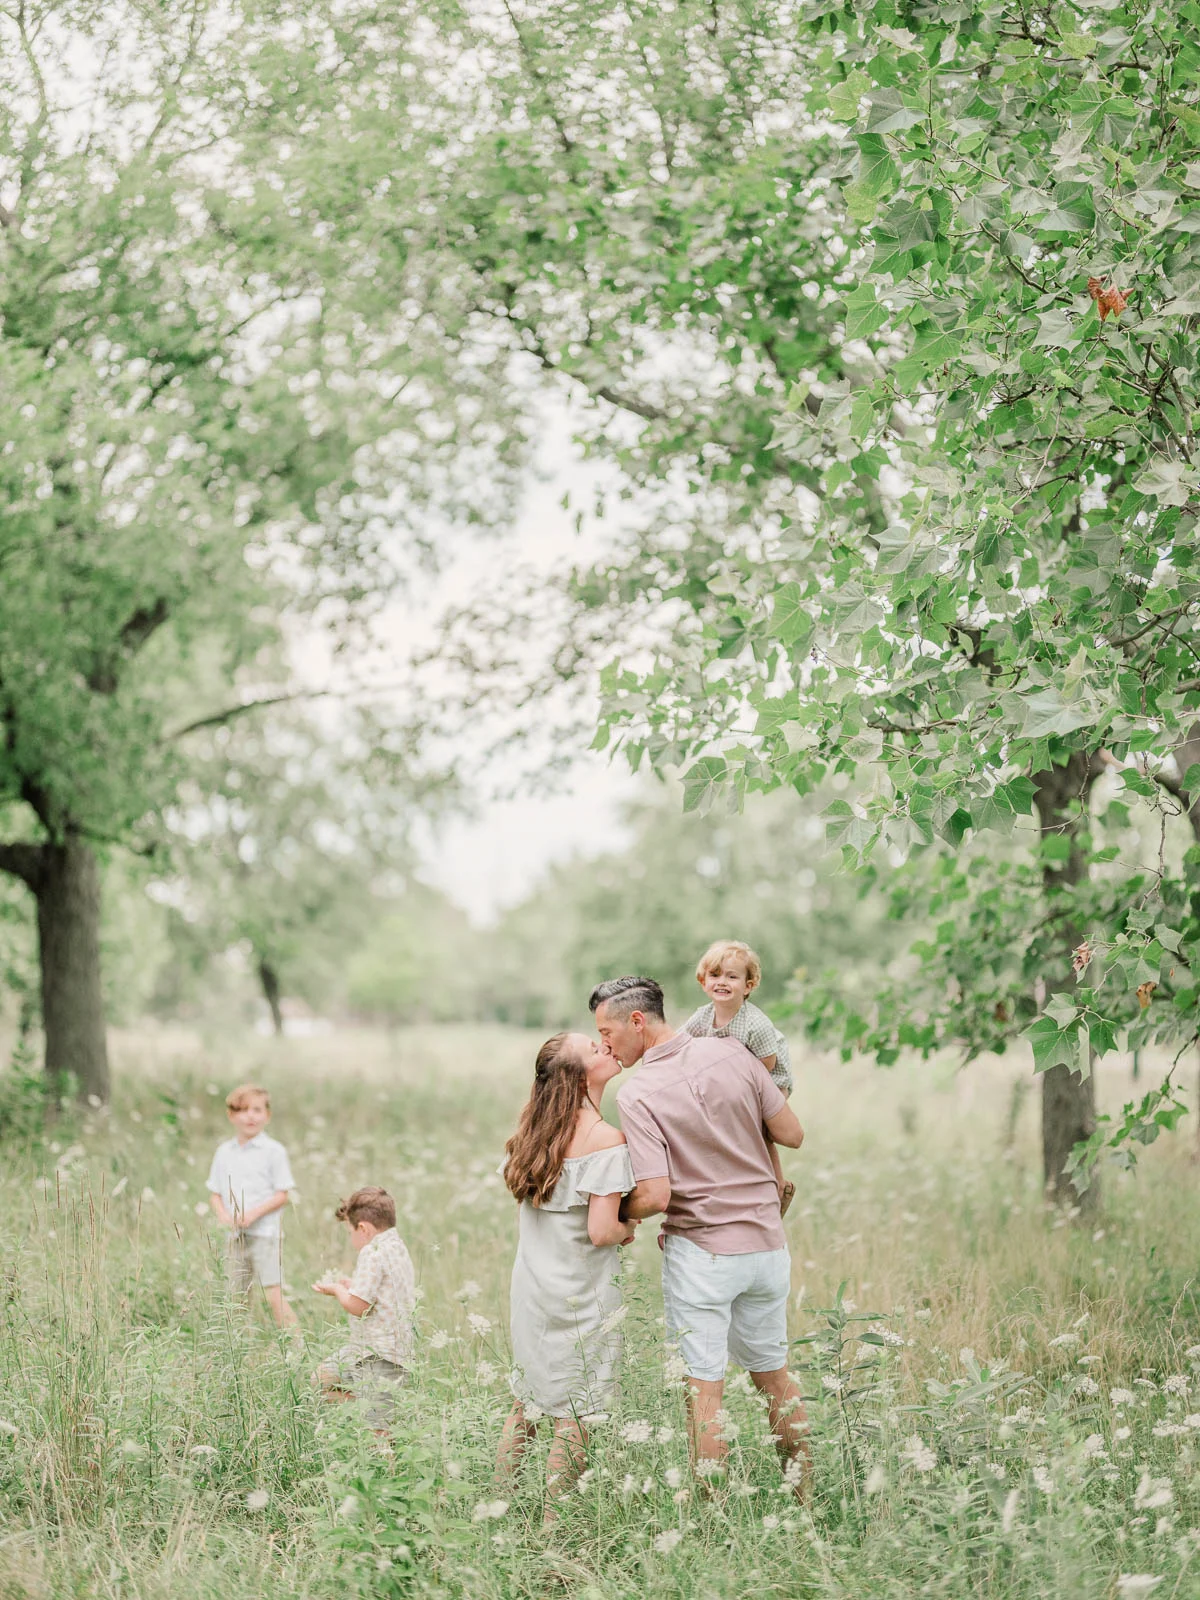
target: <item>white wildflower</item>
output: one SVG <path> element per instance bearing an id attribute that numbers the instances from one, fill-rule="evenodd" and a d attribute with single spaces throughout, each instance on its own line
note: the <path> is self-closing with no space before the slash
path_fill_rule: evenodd
<path id="1" fill-rule="evenodd" d="M 850 1299 L 845 1299 L 842 1303 L 843 1310 L 848 1314 L 852 1314 L 857 1308 L 857 1302 Z"/>
<path id="2" fill-rule="evenodd" d="M 631 1473 L 626 1473 L 619 1491 L 623 1498 L 627 1498 L 636 1492 L 637 1486 L 636 1481 Z"/>
<path id="3" fill-rule="evenodd" d="M 1117 1580 L 1117 1594 L 1123 1597 L 1142 1595 L 1147 1593 L 1162 1581 L 1161 1577 L 1147 1574 L 1121 1574 Z"/>
<path id="4" fill-rule="evenodd" d="M 1104 1438 L 1099 1434 L 1091 1434 L 1084 1442 L 1082 1449 L 1084 1456 L 1090 1458 L 1102 1457 L 1107 1453 Z"/>
<path id="5" fill-rule="evenodd" d="M 655 1442 L 660 1445 L 670 1444 L 675 1439 L 675 1430 L 669 1426 L 661 1426 L 656 1430 L 655 1437 Z"/>
<path id="6" fill-rule="evenodd" d="M 448 1477 L 452 1480 L 456 1481 L 461 1479 L 463 1475 L 463 1467 L 462 1463 L 454 1460 L 446 1461 L 445 1468 Z"/>
<path id="7" fill-rule="evenodd" d="M 781 1520 L 779 1516 L 772 1514 L 767 1514 L 762 1519 L 762 1526 L 765 1531 L 771 1532 L 777 1530 L 780 1526 Z"/>
<path id="8" fill-rule="evenodd" d="M 253 1512 L 264 1510 L 269 1503 L 270 1496 L 267 1490 L 259 1489 L 250 1492 L 245 1499 L 246 1508 Z"/>
<path id="9" fill-rule="evenodd" d="M 1190 1414 L 1184 1417 L 1184 1423 L 1189 1429 L 1196 1430 L 1200 1430 L 1200 1414 Z"/>
<path id="10" fill-rule="evenodd" d="M 835 1394 L 840 1392 L 844 1386 L 844 1379 L 830 1375 L 826 1375 L 821 1378 L 822 1387 L 827 1391 Z"/>
<path id="11" fill-rule="evenodd" d="M 358 1498 L 351 1493 L 342 1500 L 337 1509 L 337 1515 L 346 1519 L 356 1514 L 359 1504 Z"/>
<path id="12" fill-rule="evenodd" d="M 577 1491 L 581 1494 L 586 1493 L 590 1488 L 595 1476 L 595 1469 L 589 1468 L 582 1472 L 577 1479 L 576 1486 Z"/>
<path id="13" fill-rule="evenodd" d="M 1177 1437 L 1187 1435 L 1191 1430 L 1186 1423 L 1170 1422 L 1163 1421 L 1157 1424 L 1152 1428 L 1153 1437 L 1160 1438 Z"/>
<path id="14" fill-rule="evenodd" d="M 864 1484 L 864 1490 L 869 1495 L 875 1495 L 883 1492 L 887 1485 L 887 1476 L 885 1468 L 880 1464 L 876 1464 L 870 1469 Z"/>
<path id="15" fill-rule="evenodd" d="M 482 1292 L 481 1286 L 473 1280 L 466 1280 L 457 1292 L 456 1297 L 461 1303 L 466 1303 L 479 1297 Z"/>
<path id="16" fill-rule="evenodd" d="M 1157 1392 L 1157 1385 L 1150 1379 L 1140 1377 L 1133 1380 L 1134 1386 L 1145 1388 L 1153 1392 Z"/>
<path id="17" fill-rule="evenodd" d="M 156 1198 L 154 1190 L 151 1187 L 147 1186 L 142 1189 L 140 1199 L 143 1204 L 150 1204 L 155 1202 Z"/>
<path id="18" fill-rule="evenodd" d="M 669 1387 L 683 1382 L 687 1376 L 686 1362 L 677 1352 L 668 1355 L 664 1363 L 664 1381 Z"/>
<path id="19" fill-rule="evenodd" d="M 0 1418 L 0 1435 L 12 1437 L 17 1437 L 19 1431 L 16 1425 L 7 1419 Z"/>
<path id="20" fill-rule="evenodd" d="M 485 1522 L 489 1520 L 498 1520 L 506 1514 L 509 1508 L 509 1502 L 502 1500 L 482 1501 L 475 1506 L 472 1517 L 473 1522 Z"/>
<path id="21" fill-rule="evenodd" d="M 869 1331 L 876 1336 L 888 1347 L 903 1348 L 906 1342 L 900 1334 L 880 1323 L 874 1323 L 870 1325 Z"/>
<path id="22" fill-rule="evenodd" d="M 1179 1395 L 1186 1395 L 1189 1387 L 1189 1379 L 1183 1375 L 1177 1374 L 1166 1377 L 1162 1384 L 1163 1391 L 1168 1394 Z"/>
<path id="23" fill-rule="evenodd" d="M 1074 1393 L 1078 1396 L 1094 1397 L 1099 1395 L 1101 1391 L 1097 1382 L 1087 1374 L 1078 1377 L 1075 1382 Z"/>
<path id="24" fill-rule="evenodd" d="M 1001 1462 L 990 1462 L 986 1464 L 985 1470 L 994 1478 L 999 1481 L 1003 1481 L 1006 1476 L 1006 1466 Z"/>
<path id="25" fill-rule="evenodd" d="M 1114 1387 L 1109 1390 L 1109 1397 L 1113 1406 L 1120 1407 L 1134 1403 L 1136 1397 L 1130 1389 L 1118 1387 Z"/>
<path id="26" fill-rule="evenodd" d="M 601 1331 L 606 1334 L 612 1332 L 624 1321 L 628 1314 L 628 1304 L 623 1304 L 603 1319 L 601 1326 Z"/>
<path id="27" fill-rule="evenodd" d="M 683 1481 L 683 1475 L 682 1470 L 678 1467 L 667 1468 L 664 1474 L 664 1480 L 668 1488 L 676 1490 L 682 1487 Z"/>
<path id="28" fill-rule="evenodd" d="M 657 1553 L 665 1555 L 671 1553 L 682 1540 L 683 1536 L 682 1532 L 676 1529 L 670 1529 L 654 1537 L 653 1546 Z"/>
<path id="29" fill-rule="evenodd" d="M 193 1208 L 195 1215 L 202 1218 L 206 1216 L 210 1210 L 209 1205 L 202 1201 L 197 1201 Z"/>
<path id="30" fill-rule="evenodd" d="M 1185 1358 L 1193 1361 L 1200 1360 L 1200 1345 L 1193 1345 L 1184 1352 Z"/>
<path id="31" fill-rule="evenodd" d="M 1014 1489 L 1006 1495 L 1001 1517 L 1001 1530 L 1006 1534 L 1011 1532 L 1015 1522 L 1020 1500 L 1020 1490 Z"/>
<path id="32" fill-rule="evenodd" d="M 1055 1486 L 1053 1478 L 1048 1468 L 1044 1466 L 1035 1466 L 1032 1475 L 1034 1483 L 1040 1492 L 1048 1496 L 1052 1495 L 1055 1491 Z"/>
<path id="33" fill-rule="evenodd" d="M 1066 1348 L 1079 1344 L 1079 1336 L 1071 1331 L 1060 1335 L 1050 1340 L 1048 1348 Z"/>
<path id="34" fill-rule="evenodd" d="M 124 1454 L 135 1457 L 140 1457 L 146 1455 L 146 1445 L 140 1441 L 129 1438 L 122 1441 L 121 1449 Z"/>
<path id="35" fill-rule="evenodd" d="M 654 1429 L 650 1422 L 643 1420 L 634 1420 L 623 1425 L 620 1431 L 620 1437 L 624 1442 L 634 1444 L 642 1444 L 649 1443 L 653 1436 Z"/>
<path id="36" fill-rule="evenodd" d="M 1134 1507 L 1140 1511 L 1156 1510 L 1168 1506 L 1173 1502 L 1174 1496 L 1170 1480 L 1166 1478 L 1153 1478 L 1148 1472 L 1144 1472 L 1134 1496 Z"/>
<path id="37" fill-rule="evenodd" d="M 499 1369 L 492 1363 L 486 1360 L 482 1360 L 477 1363 L 476 1370 L 476 1379 L 481 1385 L 488 1386 L 494 1382 L 499 1375 Z"/>
<path id="38" fill-rule="evenodd" d="M 1131 1436 L 1132 1430 L 1127 1426 L 1122 1426 L 1114 1430 L 1114 1440 L 1121 1442 L 1128 1440 Z"/>
<path id="39" fill-rule="evenodd" d="M 977 1358 L 974 1349 L 967 1347 L 963 1347 L 959 1353 L 959 1358 L 960 1362 L 964 1367 L 976 1363 Z"/>
<path id="40" fill-rule="evenodd" d="M 690 1500 L 691 1492 L 688 1488 L 681 1488 L 672 1496 L 673 1502 L 677 1505 L 684 1505 Z"/>
<path id="41" fill-rule="evenodd" d="M 208 1459 L 217 1457 L 219 1452 L 216 1448 L 210 1445 L 201 1444 L 190 1447 L 189 1454 L 200 1459 Z"/>
<path id="42" fill-rule="evenodd" d="M 445 1329 L 437 1328 L 429 1336 L 427 1342 L 428 1347 L 433 1350 L 443 1350 L 451 1343 L 451 1336 Z"/>
<path id="43" fill-rule="evenodd" d="M 477 1313 L 468 1313 L 467 1321 L 472 1333 L 481 1338 L 486 1337 L 492 1333 L 492 1322 L 486 1317 Z"/>
<path id="44" fill-rule="evenodd" d="M 901 1460 L 918 1472 L 928 1472 L 934 1470 L 937 1464 L 937 1454 L 926 1445 L 919 1435 L 914 1434 L 907 1441 L 901 1453 Z"/>

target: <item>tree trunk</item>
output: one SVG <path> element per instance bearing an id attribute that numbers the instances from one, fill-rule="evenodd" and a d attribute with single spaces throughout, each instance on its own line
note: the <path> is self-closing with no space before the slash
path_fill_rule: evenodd
<path id="1" fill-rule="evenodd" d="M 284 1022 L 281 1007 L 281 996 L 279 976 L 275 967 L 268 957 L 259 954 L 257 969 L 262 991 L 269 1007 L 276 1036 L 282 1036 L 284 1032 Z"/>
<path id="2" fill-rule="evenodd" d="M 1097 1177 L 1080 1197 L 1065 1171 L 1065 1163 L 1075 1145 L 1089 1137 L 1095 1127 L 1095 1083 L 1091 1071 L 1085 1076 L 1061 1063 L 1042 1074 L 1042 1134 L 1044 1179 L 1048 1196 L 1060 1204 L 1080 1204 L 1086 1209 L 1094 1208 L 1099 1198 Z M 1086 830 L 1088 798 L 1100 764 L 1083 752 L 1072 752 L 1066 764 L 1035 775 L 1035 799 L 1043 840 L 1053 836 L 1068 838 L 1071 850 L 1065 862 L 1046 862 L 1042 870 L 1047 899 L 1052 908 L 1088 877 L 1088 862 L 1078 838 Z M 1046 978 L 1046 998 L 1073 986 L 1071 956 L 1084 936 L 1070 914 L 1063 919 L 1061 954 L 1056 972 Z"/>
<path id="3" fill-rule="evenodd" d="M 89 846 L 76 838 L 61 844 L 40 845 L 40 872 L 34 889 L 37 905 L 46 1073 L 53 1093 L 61 1098 L 69 1074 L 74 1077 L 80 1098 L 105 1102 L 109 1099 L 110 1081 L 101 980 L 100 937 L 100 875 L 95 855 Z"/>

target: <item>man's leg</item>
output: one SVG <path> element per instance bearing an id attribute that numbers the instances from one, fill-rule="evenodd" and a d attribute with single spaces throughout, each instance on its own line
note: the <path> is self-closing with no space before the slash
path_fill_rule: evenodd
<path id="1" fill-rule="evenodd" d="M 811 1452 L 808 1442 L 809 1424 L 800 1391 L 784 1366 L 776 1370 L 749 1374 L 756 1389 L 767 1397 L 769 1422 L 787 1478 L 798 1500 L 807 1505 L 811 1497 L 813 1472 Z"/>
<path id="2" fill-rule="evenodd" d="M 687 1401 L 690 1452 L 694 1468 L 700 1477 L 709 1476 L 723 1468 L 728 1454 L 728 1446 L 717 1418 L 723 1406 L 724 1379 L 713 1381 L 688 1376 Z"/>

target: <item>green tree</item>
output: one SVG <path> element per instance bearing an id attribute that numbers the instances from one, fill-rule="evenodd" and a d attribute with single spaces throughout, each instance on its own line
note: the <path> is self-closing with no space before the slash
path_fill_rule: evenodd
<path id="1" fill-rule="evenodd" d="M 254 695 L 257 651 L 275 640 L 282 605 L 348 616 L 386 586 L 406 529 L 427 546 L 423 520 L 431 503 L 465 517 L 503 510 L 503 472 L 493 473 L 482 505 L 468 461 L 474 443 L 503 457 L 493 426 L 486 354 L 456 368 L 440 344 L 437 369 L 427 361 L 420 298 L 380 306 L 361 267 L 359 172 L 341 168 L 342 199 L 359 201 L 331 223 L 306 202 L 306 174 L 328 198 L 330 179 L 296 121 L 347 75 L 325 21 L 298 5 L 165 0 L 154 6 L 28 0 L 0 12 L 0 435 L 0 569 L 0 800 L 4 829 L 0 868 L 23 882 L 36 900 L 46 1069 L 56 1084 L 72 1073 L 84 1094 L 104 1097 L 109 1086 L 100 972 L 100 851 L 151 843 L 187 763 L 171 733 L 195 715 L 196 658 L 217 662 L 235 704 Z M 320 65 L 298 80 L 284 37 L 321 49 Z M 304 142 L 307 169 L 288 167 L 292 139 Z M 354 279 L 354 304 L 335 291 Z"/>

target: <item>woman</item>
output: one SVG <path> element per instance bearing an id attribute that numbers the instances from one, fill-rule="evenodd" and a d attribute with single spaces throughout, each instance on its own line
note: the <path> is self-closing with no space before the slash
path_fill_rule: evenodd
<path id="1" fill-rule="evenodd" d="M 572 1488 L 584 1463 L 587 1416 L 605 1408 L 611 1397 L 620 1350 L 617 1246 L 632 1242 L 634 1225 L 619 1220 L 620 1202 L 635 1185 L 623 1135 L 603 1120 L 599 1106 L 605 1087 L 620 1071 L 620 1064 L 584 1034 L 560 1034 L 547 1041 L 538 1052 L 532 1092 L 506 1150 L 503 1177 L 520 1205 L 518 1249 L 511 1282 L 511 1327 L 515 1366 L 512 1381 L 514 1403 L 503 1432 L 497 1459 L 498 1477 L 512 1475 L 537 1428 L 532 1415 L 548 1414 L 554 1418 L 554 1435 L 547 1467 L 548 1521 L 553 1521 L 552 1502 Z"/>

